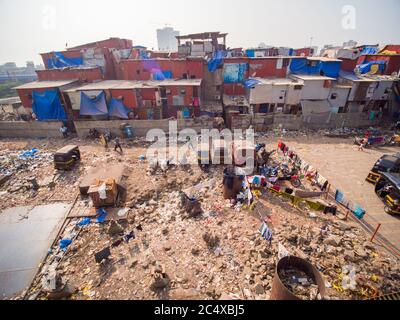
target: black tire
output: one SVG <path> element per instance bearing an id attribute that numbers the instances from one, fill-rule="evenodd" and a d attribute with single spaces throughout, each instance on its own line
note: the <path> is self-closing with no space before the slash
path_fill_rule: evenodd
<path id="1" fill-rule="evenodd" d="M 385 213 L 390 214 L 392 214 L 391 211 L 390 207 L 386 205 L 384 208 Z"/>
<path id="2" fill-rule="evenodd" d="M 291 183 L 293 187 L 298 188 L 301 186 L 301 181 L 298 179 L 294 179 L 296 180 L 291 180 Z"/>

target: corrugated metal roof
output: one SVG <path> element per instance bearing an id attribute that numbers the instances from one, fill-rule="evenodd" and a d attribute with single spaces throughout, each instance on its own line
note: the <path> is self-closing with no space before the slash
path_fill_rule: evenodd
<path id="1" fill-rule="evenodd" d="M 303 83 L 298 81 L 299 80 L 288 78 L 278 78 L 274 79 L 264 78 L 253 78 L 257 80 L 262 84 L 282 85 L 304 85 Z"/>
<path id="2" fill-rule="evenodd" d="M 13 88 L 14 89 L 31 89 L 50 88 L 55 88 L 65 86 L 73 83 L 79 81 L 77 80 L 58 80 L 56 81 L 37 81 L 29 83 L 24 84 Z"/>
<path id="3" fill-rule="evenodd" d="M 319 61 L 330 62 L 341 62 L 342 60 L 337 59 L 333 58 L 325 57 L 305 57 L 309 60 Z"/>
<path id="4" fill-rule="evenodd" d="M 200 86 L 203 79 L 180 79 L 176 80 L 172 79 L 165 79 L 167 80 L 155 81 L 152 80 L 148 81 L 140 81 L 118 80 L 107 80 L 94 83 L 88 84 L 72 89 L 66 90 L 66 92 L 81 91 L 103 90 L 118 89 L 122 90 L 127 89 L 153 88 L 157 88 L 161 86 Z"/>
<path id="5" fill-rule="evenodd" d="M 329 77 L 317 75 L 292 75 L 292 77 L 295 77 L 302 80 L 335 80 L 337 79 Z"/>

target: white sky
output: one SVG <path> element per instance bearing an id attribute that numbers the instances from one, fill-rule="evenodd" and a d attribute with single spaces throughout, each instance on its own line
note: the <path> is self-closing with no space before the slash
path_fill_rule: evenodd
<path id="1" fill-rule="evenodd" d="M 59 0 L 0 0 L 0 64 L 13 60 L 19 65 L 24 65 L 27 60 L 42 62 L 39 53 L 56 50 L 64 50 L 66 42 L 70 46 L 114 37 L 129 38 L 136 44 L 157 48 L 156 37 L 156 29 L 164 27 L 168 23 L 182 34 L 209 31 L 228 32 L 227 42 L 229 47 L 253 47 L 264 41 L 267 45 L 302 47 L 310 44 L 310 37 L 313 37 L 313 45 L 340 44 L 351 39 L 363 44 L 390 43 L 400 44 L 400 0 L 219 0 Z M 342 8 L 346 5 L 353 5 L 356 11 L 356 28 L 348 30 L 342 27 Z"/>

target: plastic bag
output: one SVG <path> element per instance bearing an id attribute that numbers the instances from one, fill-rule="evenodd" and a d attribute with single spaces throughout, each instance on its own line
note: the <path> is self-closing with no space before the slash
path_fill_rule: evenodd
<path id="1" fill-rule="evenodd" d="M 278 259 L 280 260 L 285 257 L 290 255 L 286 248 L 280 243 L 278 245 Z"/>
<path id="2" fill-rule="evenodd" d="M 98 191 L 100 199 L 107 199 L 106 190 L 106 185 L 104 182 L 98 189 Z"/>

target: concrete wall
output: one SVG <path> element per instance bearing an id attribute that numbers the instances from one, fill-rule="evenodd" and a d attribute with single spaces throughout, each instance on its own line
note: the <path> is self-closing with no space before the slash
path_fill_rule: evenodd
<path id="1" fill-rule="evenodd" d="M 13 137 L 30 138 L 36 138 L 59 137 L 63 137 L 59 131 L 60 127 L 62 126 L 62 122 L 55 121 L 49 122 L 29 121 L 31 122 L 19 121 L 0 121 L 0 137 L 15 138 Z"/>
<path id="2" fill-rule="evenodd" d="M 121 136 L 121 132 L 120 128 L 121 124 L 127 123 L 133 127 L 134 135 L 140 137 L 145 137 L 148 131 L 152 129 L 161 129 L 167 134 L 169 131 L 169 119 L 164 119 L 162 120 L 121 120 L 99 121 L 74 121 L 74 123 L 78 136 L 83 138 L 87 137 L 89 130 L 94 128 L 102 132 L 109 130 L 112 134 Z M 197 118 L 195 119 L 190 119 L 178 120 L 178 130 L 181 130 L 185 128 L 191 128 L 199 132 L 203 129 L 213 129 L 213 118 Z"/>
<path id="3" fill-rule="evenodd" d="M 253 117 L 250 115 L 240 115 L 233 117 L 231 129 L 247 129 L 251 124 L 256 132 L 262 132 L 274 128 L 283 128 L 287 130 L 314 129 L 328 129 L 341 128 L 342 126 L 349 127 L 368 127 L 377 124 L 368 119 L 368 115 L 360 113 L 354 114 L 347 113 L 335 114 L 331 114 L 326 122 L 320 123 L 307 123 L 305 117 L 290 114 L 276 113 L 274 114 L 257 114 Z"/>
<path id="4" fill-rule="evenodd" d="M 324 84 L 325 80 L 304 80 L 304 87 L 303 87 L 301 99 L 304 100 L 326 100 L 328 97 L 330 90 L 330 88 L 324 88 Z"/>

